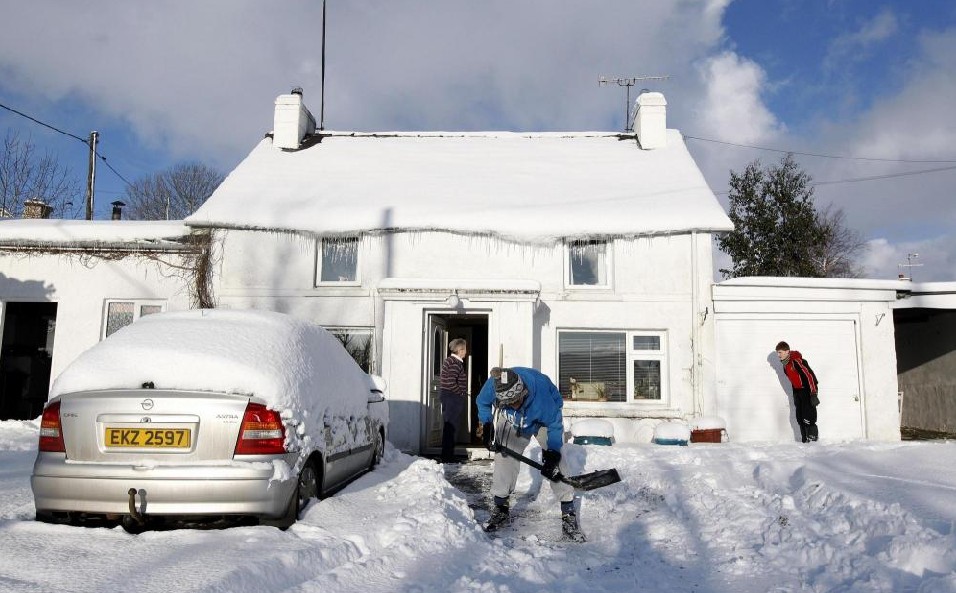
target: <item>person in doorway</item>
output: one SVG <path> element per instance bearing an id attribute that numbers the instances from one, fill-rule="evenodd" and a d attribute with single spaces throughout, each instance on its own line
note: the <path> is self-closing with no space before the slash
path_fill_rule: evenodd
<path id="1" fill-rule="evenodd" d="M 801 433 L 803 443 L 818 441 L 817 414 L 816 407 L 819 403 L 818 394 L 818 383 L 816 375 L 799 351 L 791 350 L 787 342 L 780 340 L 775 349 L 782 364 L 784 372 L 792 385 L 793 396 L 796 418 Z"/>
<path id="2" fill-rule="evenodd" d="M 465 339 L 458 338 L 450 341 L 449 346 L 450 355 L 444 360 L 440 372 L 439 393 L 441 404 L 443 425 L 441 455 L 441 462 L 446 463 L 452 463 L 456 462 L 455 451 L 456 440 L 462 413 L 467 403 L 468 387 L 464 359 L 467 354 L 467 343 Z"/>
<path id="3" fill-rule="evenodd" d="M 561 480 L 568 470 L 561 453 L 564 435 L 562 411 L 563 400 L 558 389 L 549 377 L 534 369 L 522 367 L 496 368 L 491 369 L 489 378 L 480 391 L 476 401 L 483 440 L 488 449 L 495 452 L 491 493 L 495 502 L 489 521 L 483 528 L 490 533 L 510 522 L 510 496 L 514 491 L 519 470 L 519 460 L 502 453 L 502 446 L 521 454 L 534 436 L 542 448 L 542 476 L 550 480 L 552 492 L 561 504 L 562 528 L 565 537 L 573 541 L 584 541 L 575 512 L 573 487 Z"/>

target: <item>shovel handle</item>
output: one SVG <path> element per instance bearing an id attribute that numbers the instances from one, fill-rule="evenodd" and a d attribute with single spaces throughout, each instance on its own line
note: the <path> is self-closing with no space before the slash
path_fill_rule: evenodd
<path id="1" fill-rule="evenodd" d="M 496 447 L 497 451 L 507 456 L 509 456 L 530 466 L 540 471 L 543 470 L 543 465 L 503 445 L 499 444 Z M 557 481 L 563 482 L 572 486 L 576 486 L 576 482 L 569 481 L 566 477 L 559 473 Z"/>

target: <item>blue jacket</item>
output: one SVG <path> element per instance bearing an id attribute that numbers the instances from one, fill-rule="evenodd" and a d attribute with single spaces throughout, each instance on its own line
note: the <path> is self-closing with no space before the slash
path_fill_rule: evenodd
<path id="1" fill-rule="evenodd" d="M 521 407 L 517 410 L 501 406 L 500 411 L 517 430 L 521 436 L 529 437 L 537 433 L 543 426 L 548 429 L 547 450 L 561 451 L 564 435 L 562 412 L 563 400 L 558 389 L 548 376 L 534 369 L 522 367 L 511 367 L 517 373 L 527 388 L 528 393 Z M 496 401 L 493 379 L 489 378 L 483 386 L 476 400 L 479 420 L 483 423 L 491 422 L 493 417 L 493 406 Z"/>

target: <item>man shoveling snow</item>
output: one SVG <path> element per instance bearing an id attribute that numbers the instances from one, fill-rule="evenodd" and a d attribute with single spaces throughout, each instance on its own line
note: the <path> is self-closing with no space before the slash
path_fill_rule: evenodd
<path id="1" fill-rule="evenodd" d="M 514 491 L 519 470 L 519 458 L 506 454 L 506 450 L 518 452 L 524 451 L 533 435 L 541 446 L 543 462 L 541 474 L 550 481 L 553 493 L 561 503 L 562 530 L 566 539 L 573 541 L 586 541 L 579 527 L 574 505 L 574 488 L 563 480 L 568 471 L 561 454 L 564 433 L 562 412 L 563 400 L 556 386 L 547 376 L 536 370 L 522 367 L 496 368 L 491 369 L 490 376 L 478 395 L 477 402 L 479 420 L 482 424 L 482 436 L 488 449 L 495 452 L 492 489 L 494 504 L 490 519 L 484 527 L 486 532 L 493 532 L 510 522 L 510 496 Z"/>

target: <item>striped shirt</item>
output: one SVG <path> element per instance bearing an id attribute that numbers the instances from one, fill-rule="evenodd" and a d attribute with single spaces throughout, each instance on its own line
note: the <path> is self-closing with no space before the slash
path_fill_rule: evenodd
<path id="1" fill-rule="evenodd" d="M 449 355 L 443 362 L 440 373 L 440 391 L 448 392 L 456 395 L 463 396 L 467 396 L 467 376 L 463 361 L 455 355 Z"/>

